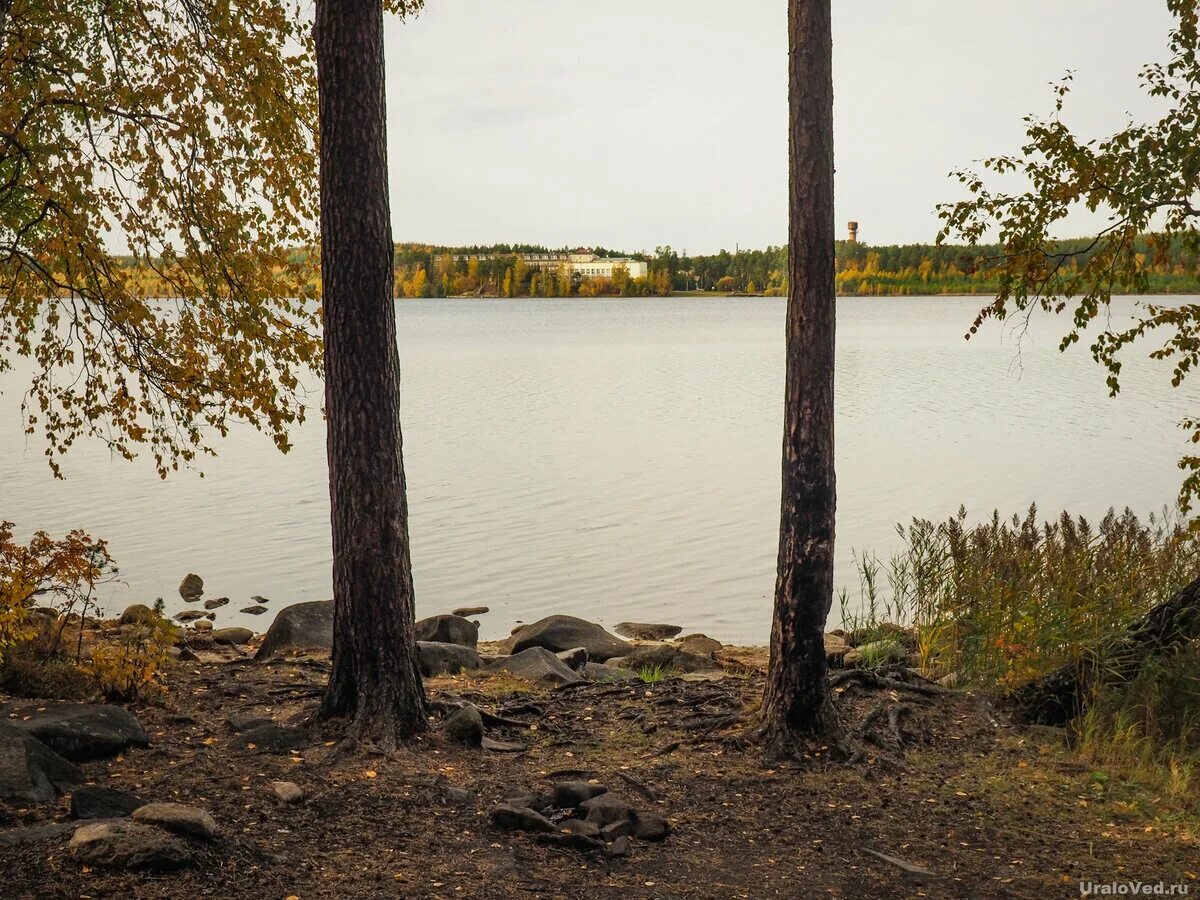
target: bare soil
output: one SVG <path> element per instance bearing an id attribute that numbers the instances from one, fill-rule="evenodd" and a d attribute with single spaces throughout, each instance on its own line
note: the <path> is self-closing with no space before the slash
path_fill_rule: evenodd
<path id="1" fill-rule="evenodd" d="M 1015 728 L 987 698 L 967 692 L 924 693 L 850 680 L 837 685 L 839 716 L 866 754 L 852 763 L 829 747 L 810 746 L 794 762 L 774 763 L 737 739 L 762 690 L 761 651 L 728 654 L 734 673 L 718 682 L 671 680 L 545 690 L 506 677 L 460 676 L 429 681 L 433 699 L 460 698 L 525 725 L 489 729 L 489 736 L 528 746 L 524 753 L 494 753 L 453 745 L 434 727 L 399 753 L 343 752 L 336 731 L 316 729 L 320 741 L 303 751 L 275 754 L 242 748 L 224 720 L 231 712 L 257 712 L 283 723 L 308 723 L 329 669 L 326 660 L 306 657 L 261 664 L 209 654 L 173 669 L 165 702 L 134 708 L 153 740 L 151 748 L 84 765 L 90 781 L 135 792 L 145 799 L 188 803 L 210 810 L 221 828 L 220 838 L 194 868 L 164 875 L 87 869 L 70 860 L 62 837 L 0 850 L 0 897 L 238 898 L 477 897 L 481 898 L 752 897 L 1078 897 L 1080 881 L 1161 881 L 1196 886 L 1200 855 L 1192 822 L 1145 791 L 1093 772 L 1065 747 L 1062 732 Z M 564 778 L 595 778 L 613 791 L 669 817 L 673 832 L 661 843 L 637 842 L 626 860 L 542 845 L 530 835 L 496 830 L 487 816 L 494 803 L 515 791 L 543 789 Z M 0 807 L 0 827 L 29 826 L 67 819 L 66 799 L 55 809 Z M 272 781 L 294 781 L 307 793 L 303 805 L 285 805 L 271 792 Z"/>

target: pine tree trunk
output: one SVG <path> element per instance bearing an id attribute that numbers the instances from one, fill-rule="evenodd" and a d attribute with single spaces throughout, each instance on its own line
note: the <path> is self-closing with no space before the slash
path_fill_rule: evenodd
<path id="1" fill-rule="evenodd" d="M 328 466 L 330 480 L 335 614 L 332 670 L 320 715 L 353 719 L 349 735 L 390 747 L 427 725 L 424 691 L 417 667 L 414 637 L 414 605 L 399 408 L 400 378 L 393 299 L 393 254 L 388 197 L 384 84 L 383 19 L 381 0 L 317 0 L 315 30 L 319 94 L 321 219 Z"/>
<path id="2" fill-rule="evenodd" d="M 782 509 L 770 661 L 763 711 L 767 741 L 782 746 L 791 745 L 799 735 L 816 733 L 825 727 L 827 669 L 822 635 L 832 601 L 835 500 L 834 455 L 834 344 L 835 326 L 831 0 L 789 0 L 789 219 L 789 292 L 786 328 L 786 381 L 782 477 Z"/>

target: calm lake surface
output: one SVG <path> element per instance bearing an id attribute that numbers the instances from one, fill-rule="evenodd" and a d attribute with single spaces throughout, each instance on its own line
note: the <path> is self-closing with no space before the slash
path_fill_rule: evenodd
<path id="1" fill-rule="evenodd" d="M 403 377 L 402 398 L 418 615 L 485 603 L 484 637 L 503 637 L 514 624 L 559 611 L 610 624 L 626 620 L 671 622 L 728 642 L 762 643 L 768 638 L 776 547 L 782 414 L 784 299 L 783 298 L 402 301 L 397 309 Z M 1097 516 L 1112 504 L 1146 514 L 1174 500 L 1181 479 L 1174 463 L 1190 445 L 1175 422 L 1197 408 L 1195 391 L 1170 389 L 1168 366 L 1130 357 L 1119 399 L 1107 398 L 1103 373 L 1084 348 L 1056 352 L 1060 322 L 1038 317 L 1023 340 L 994 323 L 969 343 L 962 339 L 981 298 L 840 299 L 838 323 L 838 582 L 858 594 L 852 550 L 888 555 L 900 545 L 893 526 L 914 516 L 944 519 L 965 503 L 972 519 L 1024 510 L 1035 500 L 1048 516 L 1063 508 Z M 0 517 L 16 521 L 19 532 L 81 528 L 108 540 L 124 581 L 104 592 L 109 611 L 163 596 L 172 612 L 181 605 L 176 587 L 189 570 L 204 577 L 207 597 L 230 597 L 217 622 L 265 629 L 277 607 L 330 596 L 330 550 L 323 424 L 318 418 L 297 431 L 294 450 L 284 457 L 251 428 L 239 426 L 203 470 L 160 482 L 148 464 L 112 460 L 97 444 L 82 444 L 65 459 L 66 482 L 52 479 L 40 444 L 23 436 L 17 408 L 27 380 L 18 371 L 0 377 Z M 237 613 L 254 593 L 271 598 L 271 612 L 258 618 Z M 1133 300 L 1120 301 L 1118 321 L 1135 309 Z"/>

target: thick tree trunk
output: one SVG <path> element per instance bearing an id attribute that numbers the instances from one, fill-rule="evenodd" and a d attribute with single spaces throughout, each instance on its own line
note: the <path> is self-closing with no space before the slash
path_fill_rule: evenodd
<path id="1" fill-rule="evenodd" d="M 770 663 L 764 699 L 764 723 L 769 741 L 786 744 L 799 735 L 822 730 L 827 696 L 823 631 L 832 601 L 835 500 L 834 455 L 834 342 L 835 328 L 832 70 L 831 0 L 789 0 L 789 104 L 790 108 L 789 291 L 786 330 L 786 381 L 782 477 L 782 509 Z"/>
<path id="2" fill-rule="evenodd" d="M 399 408 L 399 368 L 393 300 L 393 254 L 388 197 L 384 86 L 383 15 L 381 0 L 317 0 L 315 30 L 320 102 L 320 170 L 327 435 L 331 504 L 335 615 L 332 671 L 320 713 L 325 717 L 352 717 L 351 736 L 390 745 L 427 726 L 425 697 L 417 666 L 414 638 L 414 608 Z"/>
<path id="3" fill-rule="evenodd" d="M 1080 660 L 1066 665 L 1017 689 L 1009 697 L 1019 717 L 1027 721 L 1048 725 L 1063 725 L 1083 712 L 1094 689 L 1104 684 L 1118 684 L 1131 678 L 1149 656 L 1170 655 L 1200 637 L 1200 578 L 1176 592 L 1172 598 L 1133 622 L 1119 636 L 1093 649 Z"/>

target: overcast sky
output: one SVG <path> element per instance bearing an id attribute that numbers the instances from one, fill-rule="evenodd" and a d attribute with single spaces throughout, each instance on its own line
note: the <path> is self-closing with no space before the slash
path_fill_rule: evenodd
<path id="1" fill-rule="evenodd" d="M 426 12 L 409 22 L 389 21 L 387 42 L 392 205 L 395 239 L 452 244 L 523 242 L 642 250 L 665 244 L 694 253 L 783 243 L 786 238 L 786 2 L 782 0 L 607 0 L 601 4 L 575 0 L 429 0 Z M 871 243 L 930 242 L 938 232 L 934 204 L 959 196 L 950 170 L 1021 146 L 1021 116 L 1053 109 L 1049 83 L 1074 68 L 1077 81 L 1067 121 L 1087 134 L 1104 135 L 1152 111 L 1136 81 L 1141 64 L 1164 56 L 1169 20 L 1163 0 L 834 0 L 837 219 L 859 219 L 862 239 Z"/>

